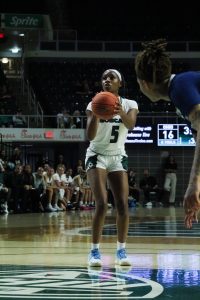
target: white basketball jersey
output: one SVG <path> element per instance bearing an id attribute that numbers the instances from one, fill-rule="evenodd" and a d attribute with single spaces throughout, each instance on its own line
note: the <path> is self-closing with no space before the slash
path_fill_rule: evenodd
<path id="1" fill-rule="evenodd" d="M 88 155 L 91 151 L 98 154 L 107 155 L 126 155 L 125 148 L 125 143 L 128 131 L 128 130 L 122 122 L 120 115 L 115 115 L 112 119 L 106 120 L 100 120 L 95 138 L 91 141 L 89 146 L 87 150 Z M 120 97 L 120 101 L 122 105 L 123 110 L 127 113 L 132 109 L 139 109 L 136 101 Z M 86 110 L 92 111 L 91 102 L 88 105 Z"/>

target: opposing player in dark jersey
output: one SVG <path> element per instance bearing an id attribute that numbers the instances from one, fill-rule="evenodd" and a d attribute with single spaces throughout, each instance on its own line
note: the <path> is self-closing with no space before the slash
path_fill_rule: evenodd
<path id="1" fill-rule="evenodd" d="M 124 98 L 119 95 L 119 90 L 122 84 L 122 77 L 120 72 L 114 69 L 108 69 L 103 74 L 101 79 L 103 91 L 108 91 L 116 95 L 120 103 L 116 103 L 115 114 L 112 119 L 107 121 L 99 119 L 93 114 L 90 101 L 86 109 L 87 117 L 87 129 L 86 127 L 87 137 L 91 141 L 87 150 L 85 162 L 89 183 L 93 193 L 96 206 L 92 227 L 92 240 L 91 251 L 89 255 L 88 263 L 90 267 L 98 267 L 102 265 L 101 256 L 99 248 L 103 227 L 107 209 L 107 183 L 111 190 L 115 199 L 116 215 L 117 219 L 116 223 L 117 229 L 117 247 L 115 263 L 125 266 L 131 264 L 126 254 L 126 241 L 128 230 L 129 219 L 128 212 L 128 188 L 127 165 L 127 155 L 125 149 L 125 142 L 128 131 L 128 129 L 132 129 L 135 125 L 138 111 L 138 106 L 135 101 Z"/>
<path id="2" fill-rule="evenodd" d="M 171 74 L 172 64 L 169 55 L 165 50 L 167 43 L 163 38 L 149 42 L 145 42 L 142 44 L 144 49 L 137 54 L 135 60 L 135 70 L 138 82 L 141 92 L 149 98 L 152 102 L 156 102 L 162 99 L 162 100 L 171 101 L 190 126 L 193 132 L 196 142 L 195 152 L 188 185 L 187 189 L 185 193 L 183 202 L 185 211 L 185 224 L 187 228 L 192 228 L 192 221 L 197 221 L 197 215 L 200 208 L 200 127 L 200 72 L 185 72 L 177 74 Z"/>

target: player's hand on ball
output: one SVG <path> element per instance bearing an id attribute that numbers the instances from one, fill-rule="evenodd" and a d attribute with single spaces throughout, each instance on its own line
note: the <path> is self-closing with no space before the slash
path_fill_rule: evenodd
<path id="1" fill-rule="evenodd" d="M 116 101 L 114 112 L 115 115 L 120 115 L 121 116 L 124 112 L 122 108 L 122 106 L 120 102 L 118 101 Z"/>

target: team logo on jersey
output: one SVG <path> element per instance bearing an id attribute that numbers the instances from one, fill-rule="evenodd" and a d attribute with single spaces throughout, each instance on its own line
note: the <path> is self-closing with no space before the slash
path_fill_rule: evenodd
<path id="1" fill-rule="evenodd" d="M 153 299 L 159 296 L 163 291 L 163 287 L 156 282 L 142 277 L 135 276 L 134 271 L 120 270 L 117 269 L 113 271 L 84 269 L 78 268 L 70 268 L 64 269 L 60 268 L 42 269 L 35 267 L 31 269 L 23 269 L 19 267 L 18 269 L 0 271 L 0 299 L 9 297 L 21 299 L 69 299 L 89 299 L 97 297 L 97 298 L 102 300 L 111 299 Z"/>

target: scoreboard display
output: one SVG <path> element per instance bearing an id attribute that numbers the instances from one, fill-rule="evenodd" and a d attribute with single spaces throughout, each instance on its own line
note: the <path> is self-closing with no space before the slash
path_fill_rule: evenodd
<path id="1" fill-rule="evenodd" d="M 190 128 L 189 128 L 187 124 L 157 124 L 157 146 L 195 146 L 195 141 Z"/>

